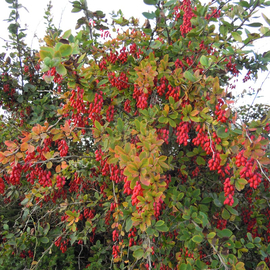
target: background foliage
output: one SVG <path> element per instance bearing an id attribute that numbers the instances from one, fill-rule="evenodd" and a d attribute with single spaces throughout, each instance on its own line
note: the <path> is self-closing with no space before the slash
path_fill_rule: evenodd
<path id="1" fill-rule="evenodd" d="M 270 1 L 213 1 L 206 5 L 196 1 L 175 1 L 144 0 L 145 4 L 156 6 L 156 12 L 143 12 L 146 20 L 142 27 L 136 18 L 126 19 L 120 10 L 108 19 L 103 12 L 90 10 L 85 0 L 72 1 L 72 12 L 81 12 L 82 16 L 76 23 L 76 32 L 58 30 L 52 22 L 50 2 L 45 13 L 47 31 L 39 51 L 31 51 L 24 42 L 25 34 L 19 23 L 19 0 L 6 0 L 10 7 L 8 53 L 1 53 L 0 103 L 6 113 L 1 119 L 0 185 L 1 201 L 0 238 L 0 269 L 238 269 L 268 269 L 270 255 L 269 168 L 269 108 L 265 105 L 234 110 L 232 78 L 236 78 L 240 72 L 247 72 L 245 81 L 256 77 L 259 70 L 266 70 L 270 59 L 270 51 L 258 54 L 253 51 L 252 42 L 270 36 L 270 20 L 263 14 L 265 24 L 249 21 L 259 9 L 270 5 Z"/>

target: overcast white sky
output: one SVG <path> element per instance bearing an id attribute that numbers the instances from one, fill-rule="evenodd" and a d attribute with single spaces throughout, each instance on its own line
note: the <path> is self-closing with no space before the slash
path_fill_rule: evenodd
<path id="1" fill-rule="evenodd" d="M 27 38 L 27 42 L 31 47 L 38 48 L 38 42 L 37 38 L 34 38 L 35 34 L 38 38 L 43 38 L 45 32 L 44 19 L 43 17 L 49 0 L 19 0 L 19 2 L 29 10 L 21 9 L 20 14 L 20 23 L 22 27 L 26 24 L 28 37 Z M 126 18 L 133 16 L 139 18 L 141 23 L 146 19 L 142 16 L 142 12 L 147 11 L 151 11 L 153 7 L 143 3 L 143 0 L 132 0 L 134 1 L 126 0 L 88 0 L 88 6 L 91 11 L 101 10 L 107 14 L 111 13 L 111 11 L 118 11 L 120 8 Z M 81 13 L 71 13 L 72 5 L 68 0 L 52 0 L 53 9 L 52 11 L 54 18 L 54 24 L 64 30 L 71 29 L 74 34 L 75 32 L 75 26 L 77 19 L 84 15 Z M 0 30 L 1 28 L 0 37 L 8 39 L 7 23 L 2 21 L 8 17 L 10 12 L 8 5 L 4 0 L 0 0 Z M 260 88 L 261 84 L 265 80 L 267 73 L 265 72 L 260 74 L 258 82 L 250 82 L 243 84 L 240 77 L 237 86 L 238 93 L 244 89 L 248 89 L 250 86 L 256 89 Z M 255 101 L 270 104 L 270 78 L 268 77 L 265 82 L 260 93 L 261 98 L 259 98 Z M 270 37 L 268 39 L 256 44 L 256 50 L 262 52 L 270 50 Z M 270 8 L 261 11 L 269 17 L 270 12 Z M 247 98 L 243 101 L 240 102 L 251 103 L 253 98 Z M 3 46 L 3 40 L 0 39 L 0 46 Z M 257 15 L 261 17 L 261 12 Z M 262 19 L 262 23 L 266 23 Z M 0 50 L 1 53 L 4 50 Z"/>

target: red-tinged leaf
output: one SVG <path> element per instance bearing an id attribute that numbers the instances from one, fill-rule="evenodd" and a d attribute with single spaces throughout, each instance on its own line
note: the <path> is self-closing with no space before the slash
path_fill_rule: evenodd
<path id="1" fill-rule="evenodd" d="M 5 141 L 5 143 L 9 150 L 16 149 L 17 147 L 16 143 L 12 141 Z"/>
<path id="2" fill-rule="evenodd" d="M 198 110 L 193 110 L 190 114 L 190 116 L 195 116 L 201 112 Z"/>
<path id="3" fill-rule="evenodd" d="M 114 150 L 114 152 L 118 155 L 122 154 L 126 155 L 125 151 L 119 146 L 117 145 Z"/>
<path id="4" fill-rule="evenodd" d="M 64 126 L 61 126 L 61 130 L 65 132 L 66 134 L 70 134 L 71 132 L 70 126 L 68 122 L 66 121 Z"/>
<path id="5" fill-rule="evenodd" d="M 259 158 L 261 159 L 259 160 L 262 165 L 269 165 L 270 163 L 270 159 L 266 157 L 261 157 L 263 158 Z"/>
<path id="6" fill-rule="evenodd" d="M 161 167 L 166 169 L 170 169 L 170 166 L 166 163 L 162 161 L 158 160 L 160 161 L 158 162 Z"/>
<path id="7" fill-rule="evenodd" d="M 151 182 L 150 179 L 151 178 L 145 177 L 140 177 L 140 181 L 143 185 L 148 186 L 149 186 Z"/>
<path id="8" fill-rule="evenodd" d="M 31 153 L 35 151 L 35 147 L 32 145 L 28 144 L 28 153 Z"/>
<path id="9" fill-rule="evenodd" d="M 265 151 L 261 149 L 257 149 L 255 150 L 251 153 L 251 157 L 255 159 L 258 159 L 256 158 L 261 157 L 265 155 Z"/>
<path id="10" fill-rule="evenodd" d="M 159 159 L 159 161 L 163 161 L 167 160 L 167 156 L 160 156 Z"/>

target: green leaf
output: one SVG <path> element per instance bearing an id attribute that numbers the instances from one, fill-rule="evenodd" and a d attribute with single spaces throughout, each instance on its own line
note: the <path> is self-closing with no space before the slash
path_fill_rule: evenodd
<path id="1" fill-rule="evenodd" d="M 74 7 L 71 11 L 72 13 L 76 13 L 81 11 L 83 9 L 81 8 Z"/>
<path id="2" fill-rule="evenodd" d="M 40 237 L 40 242 L 45 244 L 48 243 L 49 243 L 49 239 L 46 237 L 42 237 L 41 239 Z"/>
<path id="3" fill-rule="evenodd" d="M 215 237 L 216 235 L 216 233 L 214 232 L 210 232 L 207 236 L 208 239 L 211 239 Z"/>
<path id="4" fill-rule="evenodd" d="M 198 80 L 197 79 L 190 71 L 185 71 L 184 76 L 184 77 L 190 81 L 194 82 Z"/>
<path id="5" fill-rule="evenodd" d="M 98 87 L 102 86 L 102 85 L 107 83 L 108 81 L 108 79 L 104 79 L 100 81 L 97 86 Z"/>
<path id="6" fill-rule="evenodd" d="M 209 67 L 209 62 L 207 57 L 203 55 L 202 55 L 200 59 L 200 62 L 203 66 L 208 67 Z"/>
<path id="7" fill-rule="evenodd" d="M 223 205 L 218 199 L 214 199 L 214 204 L 218 207 L 222 207 Z"/>
<path id="8" fill-rule="evenodd" d="M 5 238 L 10 239 L 15 236 L 14 235 L 13 233 L 10 233 L 6 235 Z"/>
<path id="9" fill-rule="evenodd" d="M 248 24 L 247 26 L 252 27 L 258 27 L 262 26 L 262 23 L 250 23 L 252 24 Z"/>
<path id="10" fill-rule="evenodd" d="M 230 213 L 224 208 L 222 212 L 222 217 L 224 220 L 228 220 L 230 217 Z"/>
<path id="11" fill-rule="evenodd" d="M 239 42 L 242 42 L 242 39 L 241 34 L 240 36 L 237 32 L 233 32 L 232 35 L 235 40 Z"/>
<path id="12" fill-rule="evenodd" d="M 162 116 L 160 116 L 158 120 L 160 123 L 168 123 L 169 118 Z"/>
<path id="13" fill-rule="evenodd" d="M 132 218 L 128 218 L 126 223 L 126 227 L 125 228 L 126 232 L 129 232 L 133 225 L 133 223 L 131 219 Z"/>
<path id="14" fill-rule="evenodd" d="M 157 227 L 156 225 L 156 229 L 161 232 L 165 232 L 169 231 L 169 229 L 165 223 L 164 225 L 160 226 Z"/>
<path id="15" fill-rule="evenodd" d="M 228 238 L 232 235 L 232 231 L 228 229 L 224 229 L 222 230 L 218 230 L 217 235 L 222 238 L 224 237 L 228 237 Z"/>
<path id="16" fill-rule="evenodd" d="M 199 156 L 196 158 L 196 163 L 199 165 L 205 165 L 206 163 L 205 159 L 203 157 Z"/>
<path id="17" fill-rule="evenodd" d="M 203 237 L 200 235 L 195 235 L 194 238 L 193 236 L 191 240 L 196 243 L 201 243 L 203 241 Z"/>
<path id="18" fill-rule="evenodd" d="M 154 49 L 159 49 L 161 47 L 162 43 L 161 41 L 157 40 L 155 40 L 154 43 L 151 44 L 151 48 Z"/>
<path id="19" fill-rule="evenodd" d="M 66 30 L 62 37 L 63 39 L 67 39 L 71 34 L 71 30 L 67 30 L 67 32 Z"/>
<path id="20" fill-rule="evenodd" d="M 225 132 L 225 127 L 220 127 L 217 131 L 217 136 L 222 139 L 225 139 L 229 137 L 229 131 L 227 132 Z"/>
<path id="21" fill-rule="evenodd" d="M 250 4 L 248 2 L 244 1 L 243 2 L 242 0 L 238 2 L 239 5 L 243 7 L 248 8 L 250 7 Z"/>
<path id="22" fill-rule="evenodd" d="M 270 27 L 270 20 L 267 16 L 262 13 L 262 15 L 264 19 L 267 23 Z"/>
<path id="23" fill-rule="evenodd" d="M 171 0 L 164 4 L 165 8 L 166 7 L 170 6 L 178 2 L 176 1 L 178 0 Z"/>
<path id="24" fill-rule="evenodd" d="M 145 4 L 150 5 L 155 5 L 156 4 L 156 0 L 143 0 Z"/>
<path id="25" fill-rule="evenodd" d="M 241 179 L 237 179 L 235 182 L 235 186 L 238 191 L 239 191 L 243 190 L 248 182 L 246 179 L 240 178 Z"/>
<path id="26" fill-rule="evenodd" d="M 152 12 L 152 13 L 147 12 L 143 12 L 142 14 L 145 18 L 150 19 L 154 19 L 156 16 L 156 14 Z"/>
<path id="27" fill-rule="evenodd" d="M 120 118 L 118 118 L 117 123 L 117 128 L 120 133 L 123 132 L 124 128 L 124 123 L 122 119 Z"/>
<path id="28" fill-rule="evenodd" d="M 71 55 L 72 51 L 72 47 L 68 44 L 62 44 L 59 49 L 60 52 L 62 56 L 63 57 Z"/>
<path id="29" fill-rule="evenodd" d="M 95 120 L 94 124 L 96 128 L 100 131 L 102 130 L 102 127 L 100 123 L 96 120 Z"/>
<path id="30" fill-rule="evenodd" d="M 65 66 L 61 64 L 57 66 L 56 69 L 57 73 L 63 76 L 67 74 L 67 71 L 65 67 L 63 67 Z"/>
<path id="31" fill-rule="evenodd" d="M 151 236 L 155 233 L 155 230 L 153 228 L 149 227 L 146 229 L 146 233 Z"/>
<path id="32" fill-rule="evenodd" d="M 143 257 L 145 252 L 144 251 L 144 250 L 140 248 L 141 249 L 137 249 L 137 250 L 133 252 L 133 256 L 138 260 L 142 258 Z"/>
<path id="33" fill-rule="evenodd" d="M 156 221 L 158 222 L 154 225 L 156 226 L 160 226 L 164 225 L 165 222 L 162 220 L 158 220 L 160 221 Z"/>
<path id="34" fill-rule="evenodd" d="M 251 249 L 255 247 L 256 246 L 252 243 L 247 243 L 246 246 L 248 249 Z"/>

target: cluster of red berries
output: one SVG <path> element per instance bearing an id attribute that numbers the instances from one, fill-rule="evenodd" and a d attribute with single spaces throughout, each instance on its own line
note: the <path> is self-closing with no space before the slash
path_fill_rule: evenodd
<path id="1" fill-rule="evenodd" d="M 132 112 L 131 111 L 131 107 L 130 104 L 131 102 L 128 98 L 125 102 L 124 106 L 124 110 L 128 113 Z"/>
<path id="2" fill-rule="evenodd" d="M 2 196 L 5 192 L 5 185 L 4 181 L 0 176 L 0 194 L 2 194 Z"/>
<path id="3" fill-rule="evenodd" d="M 116 165 L 112 166 L 114 165 L 110 164 L 110 180 L 114 181 L 115 183 L 119 183 L 123 181 L 126 177 L 125 175 L 124 177 L 123 170 L 119 169 L 120 168 Z"/>
<path id="4" fill-rule="evenodd" d="M 129 87 L 128 81 L 128 77 L 127 77 L 126 73 L 122 72 L 120 74 L 117 78 L 115 72 L 112 72 L 108 74 L 108 78 L 112 86 L 117 88 L 120 91 Z"/>
<path id="5" fill-rule="evenodd" d="M 116 240 L 117 242 L 119 237 L 119 232 L 116 228 L 114 231 L 113 229 L 112 235 L 112 239 L 115 243 Z"/>
<path id="6" fill-rule="evenodd" d="M 136 184 L 133 190 L 132 197 L 131 196 L 132 201 L 132 205 L 138 205 L 136 204 L 140 201 L 136 198 L 139 196 L 143 196 L 143 190 L 140 183 L 138 182 L 140 181 L 136 181 Z"/>
<path id="7" fill-rule="evenodd" d="M 38 180 L 41 186 L 42 185 L 44 187 L 50 187 L 52 186 L 51 175 L 52 175 L 50 171 L 46 171 L 40 168 L 38 168 Z"/>
<path id="8" fill-rule="evenodd" d="M 246 179 L 252 188 L 256 189 L 258 186 L 262 181 L 262 176 L 258 171 L 257 173 L 258 167 L 257 163 L 253 158 L 247 159 L 244 155 L 244 150 L 241 150 L 236 157 L 236 163 L 237 167 L 243 167 L 240 172 L 240 177 Z"/>
<path id="9" fill-rule="evenodd" d="M 57 183 L 56 181 L 56 185 L 58 189 L 62 189 L 66 182 L 66 180 L 64 176 L 62 177 L 59 175 L 57 175 L 56 177 Z"/>
<path id="10" fill-rule="evenodd" d="M 130 184 L 131 182 L 126 180 L 128 179 L 126 178 L 123 180 L 125 181 L 123 193 L 128 194 L 126 195 L 131 195 L 132 193 L 132 189 L 130 188 Z"/>
<path id="11" fill-rule="evenodd" d="M 134 228 L 130 229 L 130 231 L 128 235 L 129 241 L 129 247 L 134 246 L 132 245 L 136 245 L 136 241 L 135 240 L 137 230 L 134 226 Z"/>
<path id="12" fill-rule="evenodd" d="M 116 244 L 114 246 L 113 244 L 113 249 L 112 254 L 114 258 L 117 258 L 119 255 L 120 251 L 120 247 Z"/>
<path id="13" fill-rule="evenodd" d="M 221 98 L 220 100 L 219 98 L 218 103 L 215 107 L 215 114 L 217 117 L 217 121 L 221 122 L 222 123 L 226 123 L 228 119 L 226 116 L 226 110 L 224 109 L 222 109 L 223 104 L 224 106 L 224 102 Z"/>
<path id="14" fill-rule="evenodd" d="M 15 185 L 20 185 L 20 182 L 22 170 L 22 165 L 18 163 L 18 164 L 13 166 L 12 169 L 11 173 L 7 180 L 10 184 Z"/>
<path id="15" fill-rule="evenodd" d="M 127 60 L 128 53 L 126 51 L 126 47 L 124 46 L 120 51 L 120 53 L 118 57 L 118 59 L 122 65 L 123 64 L 128 61 Z"/>
<path id="16" fill-rule="evenodd" d="M 215 149 L 213 141 L 211 142 L 206 132 L 204 132 L 203 128 L 198 125 L 196 129 L 197 133 L 198 132 L 196 137 L 192 140 L 192 143 L 196 146 L 201 146 L 204 151 L 209 155 L 212 153 L 212 148 L 213 150 Z"/>
<path id="17" fill-rule="evenodd" d="M 202 40 L 199 46 L 200 48 L 200 52 L 202 50 L 206 50 L 208 54 L 212 55 L 214 52 L 214 50 L 212 46 L 211 45 L 207 45 L 204 43 L 204 39 L 203 42 Z"/>
<path id="18" fill-rule="evenodd" d="M 69 148 L 66 141 L 64 140 L 60 140 L 58 143 L 58 151 L 60 152 L 60 156 L 62 157 L 67 156 Z"/>
<path id="19" fill-rule="evenodd" d="M 166 93 L 166 99 L 169 99 L 169 97 L 173 97 L 173 98 L 176 102 L 179 101 L 180 97 L 180 87 L 178 86 L 174 87 L 170 85 L 168 85 L 168 91 Z"/>
<path id="20" fill-rule="evenodd" d="M 157 220 L 161 214 L 162 206 L 163 202 L 164 201 L 160 198 L 158 202 L 154 202 L 153 204 L 154 208 L 154 214 Z"/>
<path id="21" fill-rule="evenodd" d="M 64 253 L 67 251 L 67 247 L 69 242 L 69 240 L 66 240 L 62 241 L 62 237 L 59 237 L 55 242 L 55 246 L 60 247 L 61 252 Z"/>
<path id="22" fill-rule="evenodd" d="M 205 17 L 206 20 L 208 20 L 212 18 L 219 18 L 221 13 L 221 10 L 213 9 L 211 13 L 212 14 L 207 14 Z"/>
<path id="23" fill-rule="evenodd" d="M 165 93 L 166 88 L 167 90 L 168 80 L 167 81 L 166 77 L 162 77 L 160 80 L 160 84 L 161 85 L 157 86 L 157 93 L 160 97 L 161 96 Z"/>
<path id="24" fill-rule="evenodd" d="M 176 129 L 176 140 L 179 145 L 184 144 L 182 145 L 187 146 L 189 138 L 189 135 L 188 135 L 190 128 L 190 124 L 187 122 L 182 122 L 184 121 L 180 122 Z"/>
<path id="25" fill-rule="evenodd" d="M 230 183 L 230 178 L 226 178 L 224 184 L 224 191 L 226 199 L 225 198 L 224 205 L 228 204 L 226 205 L 228 205 L 232 206 L 234 202 L 233 196 L 235 191 L 235 187 Z"/>
<path id="26" fill-rule="evenodd" d="M 251 73 L 251 71 L 248 71 L 243 80 L 244 83 L 251 79 L 250 75 Z"/>
<path id="27" fill-rule="evenodd" d="M 112 122 L 114 118 L 114 114 L 115 110 L 114 109 L 114 105 L 109 105 L 108 109 L 107 107 L 106 115 L 106 119 L 108 122 Z"/>
<path id="28" fill-rule="evenodd" d="M 228 59 L 226 59 L 228 63 L 227 62 L 226 67 L 230 73 L 231 72 L 234 76 L 238 76 L 240 72 L 239 71 L 236 67 L 236 64 L 234 64 L 231 62 L 232 58 L 232 56 L 230 56 L 228 61 Z"/>
<path id="29" fill-rule="evenodd" d="M 98 119 L 97 118 L 101 111 L 103 104 L 103 93 L 104 92 L 100 91 L 96 93 L 95 94 L 94 102 L 90 103 L 89 105 L 88 114 L 89 112 L 89 117 L 93 122 Z"/>
<path id="30" fill-rule="evenodd" d="M 84 102 L 83 104 L 84 89 L 79 87 L 75 88 L 77 89 L 72 89 L 71 94 L 70 101 L 70 105 L 78 112 L 76 113 L 80 113 L 80 112 L 84 113 Z"/>
<path id="31" fill-rule="evenodd" d="M 221 161 L 220 154 L 218 152 L 214 152 L 211 159 L 208 162 L 208 164 L 210 171 L 218 170 L 217 171 L 221 170 L 221 164 L 220 166 Z"/>
<path id="32" fill-rule="evenodd" d="M 99 67 L 102 72 L 103 68 L 105 70 L 107 70 L 107 63 L 105 59 L 102 59 L 99 64 Z"/>
<path id="33" fill-rule="evenodd" d="M 160 139 L 164 140 L 165 145 L 166 144 L 169 144 L 169 129 L 165 128 L 159 128 L 161 129 L 157 129 L 158 139 Z"/>
<path id="34" fill-rule="evenodd" d="M 134 87 L 133 98 L 136 100 L 137 104 L 137 108 L 142 109 L 142 110 L 147 108 L 148 104 L 148 99 L 149 93 L 145 93 L 140 89 L 138 85 L 135 84 Z"/>
<path id="35" fill-rule="evenodd" d="M 192 29 L 191 23 L 191 19 L 195 16 L 192 9 L 191 5 L 191 1 L 189 0 L 183 0 L 181 6 L 180 4 L 180 9 L 184 11 L 183 22 L 184 23 L 180 26 L 180 30 L 183 37 L 184 36 Z"/>

